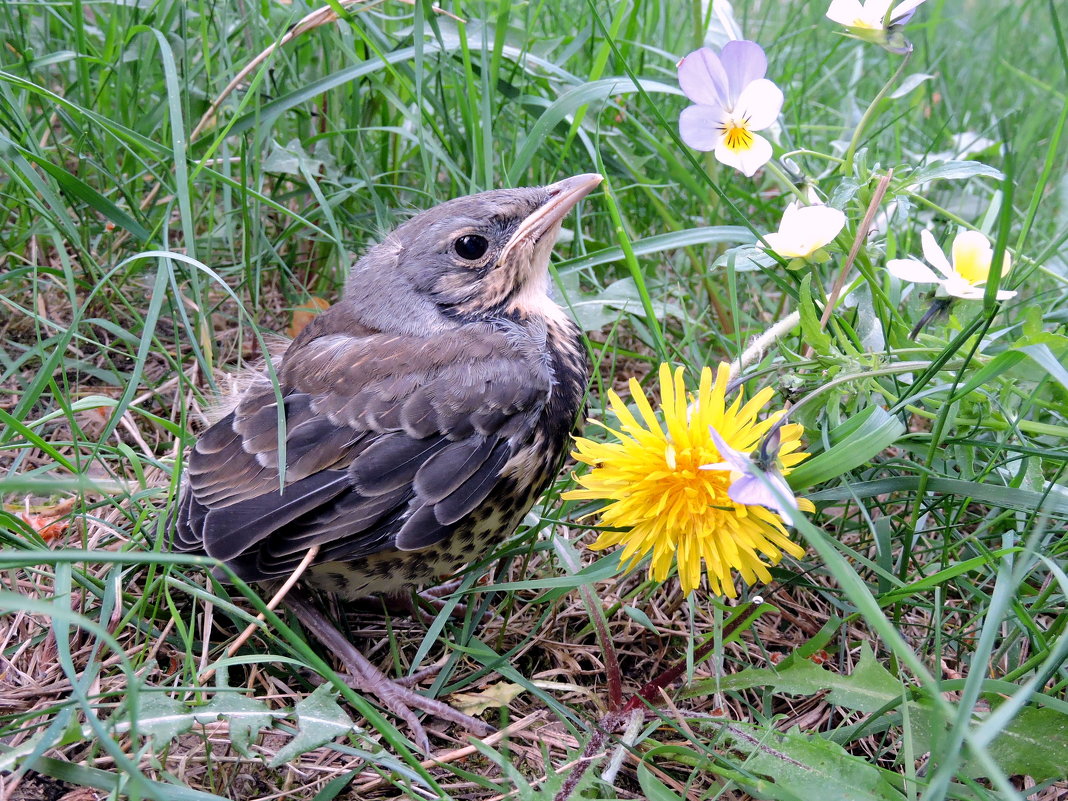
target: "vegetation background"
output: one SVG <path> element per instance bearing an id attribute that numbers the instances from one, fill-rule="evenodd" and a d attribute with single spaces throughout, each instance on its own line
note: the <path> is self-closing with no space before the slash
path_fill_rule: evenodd
<path id="1" fill-rule="evenodd" d="M 668 360 L 695 368 L 737 356 L 750 340 L 799 306 L 800 274 L 720 258 L 777 226 L 787 190 L 765 171 L 750 179 L 678 144 L 675 61 L 723 27 L 700 3 L 579 0 L 339 3 L 294 29 L 316 7 L 279 0 L 6 1 L 0 8 L 0 678 L 0 794 L 19 799 L 519 798 L 1054 799 L 1068 795 L 1066 413 L 1068 182 L 1063 138 L 1068 82 L 1064 8 L 1054 1 L 928 0 L 907 30 L 916 48 L 904 77 L 877 110 L 849 175 L 818 154 L 837 154 L 901 58 L 842 36 L 816 1 L 736 2 L 736 24 L 768 51 L 770 76 L 786 93 L 778 143 L 808 175 L 859 223 L 880 173 L 896 170 L 885 201 L 898 209 L 858 261 L 893 302 L 841 305 L 826 332 L 808 326 L 787 334 L 754 370 L 751 388 L 771 383 L 790 401 L 824 390 L 804 413 L 811 451 L 831 454 L 799 487 L 820 509 L 799 531 L 809 557 L 778 566 L 775 583 L 736 603 L 617 573 L 617 558 L 583 549 L 593 534 L 575 519 L 594 508 L 558 502 L 565 475 L 511 541 L 469 575 L 466 612 L 424 624 L 376 608 L 347 612 L 352 636 L 395 676 L 442 663 L 427 690 L 488 719 L 508 735 L 468 746 L 462 732 L 438 730 L 439 761 L 424 761 L 389 722 L 339 684 L 323 658 L 273 614 L 234 655 L 227 649 L 264 604 L 252 594 L 206 582 L 203 561 L 167 554 L 163 511 L 175 499 L 181 455 L 237 366 L 260 359 L 271 339 L 337 296 L 352 258 L 405 215 L 446 198 L 503 185 L 532 185 L 595 169 L 607 176 L 557 250 L 557 287 L 587 333 L 595 374 L 590 413 L 603 418 L 605 391 Z M 927 305 L 919 291 L 904 299 L 881 270 L 887 256 L 917 254 L 921 227 L 949 234 L 957 220 L 980 226 L 1014 251 L 1014 302 L 960 304 L 910 342 L 906 333 Z M 625 698 L 680 659 L 686 670 L 651 714 L 605 740 L 594 732 Z M 972 157 L 988 168 L 943 166 L 961 156 L 962 133 L 992 141 Z"/>

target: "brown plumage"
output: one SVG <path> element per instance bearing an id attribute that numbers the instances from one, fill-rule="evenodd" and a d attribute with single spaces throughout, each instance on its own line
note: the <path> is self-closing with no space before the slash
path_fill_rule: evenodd
<path id="1" fill-rule="evenodd" d="M 405 222 L 353 266 L 342 300 L 313 320 L 292 343 L 277 366 L 278 388 L 263 374 L 244 391 L 233 411 L 202 434 L 188 459 L 187 480 L 176 516 L 175 549 L 205 553 L 224 561 L 246 581 L 270 581 L 288 576 L 314 545 L 320 548 L 304 579 L 312 586 L 351 598 L 424 584 L 454 572 L 511 533 L 558 470 L 587 388 L 588 369 L 577 327 L 549 297 L 548 259 L 564 215 L 602 180 L 596 175 L 580 175 L 547 187 L 493 191 L 446 202 Z M 284 402 L 285 491 L 279 491 L 279 392 Z"/>

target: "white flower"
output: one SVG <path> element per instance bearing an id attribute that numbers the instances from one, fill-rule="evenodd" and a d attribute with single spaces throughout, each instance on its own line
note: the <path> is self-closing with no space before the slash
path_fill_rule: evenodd
<path id="1" fill-rule="evenodd" d="M 976 231 L 963 231 L 957 234 L 952 245 L 952 264 L 948 260 L 930 232 L 925 230 L 921 232 L 921 244 L 925 260 L 941 273 L 941 277 L 918 259 L 894 259 L 887 262 L 887 269 L 892 275 L 909 282 L 938 284 L 938 294 L 967 299 L 982 299 L 985 294 L 984 285 L 988 279 L 994 250 L 986 236 Z M 1002 264 L 1001 277 L 1008 275 L 1011 265 L 1010 255 L 1006 251 Z M 1013 298 L 1018 292 L 998 289 L 996 297 L 999 301 Z"/>
<path id="2" fill-rule="evenodd" d="M 783 93 L 774 83 L 764 77 L 767 66 L 766 56 L 759 45 L 746 39 L 727 42 L 719 54 L 709 48 L 701 48 L 684 57 L 678 64 L 679 83 L 685 95 L 696 104 L 685 108 L 680 116 L 680 137 L 690 146 L 702 151 L 713 151 L 718 160 L 751 176 L 772 158 L 772 144 L 755 132 L 769 128 L 776 120 L 783 104 Z"/>
<path id="3" fill-rule="evenodd" d="M 732 482 L 728 489 L 728 497 L 737 503 L 745 505 L 764 506 L 777 512 L 788 525 L 792 525 L 799 507 L 797 499 L 778 466 L 778 456 L 780 445 L 780 428 L 776 429 L 761 445 L 756 459 L 731 447 L 713 426 L 709 426 L 709 432 L 721 457 L 727 461 L 712 464 L 700 465 L 701 470 L 732 470 Z"/>
<path id="4" fill-rule="evenodd" d="M 766 234 L 764 238 L 769 248 L 782 257 L 788 259 L 806 259 L 834 240 L 845 225 L 846 217 L 842 211 L 822 204 L 802 206 L 796 201 L 789 204 L 783 214 L 777 233 Z"/>
<path id="5" fill-rule="evenodd" d="M 891 0 L 832 0 L 826 14 L 828 18 L 846 27 L 849 34 L 857 38 L 882 46 L 891 51 L 899 54 L 907 52 L 912 48 L 899 33 L 901 27 L 907 23 L 924 0 L 904 0 L 891 9 Z"/>

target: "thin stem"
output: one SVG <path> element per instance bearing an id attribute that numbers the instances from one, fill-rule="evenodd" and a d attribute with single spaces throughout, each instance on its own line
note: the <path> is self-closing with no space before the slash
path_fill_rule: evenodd
<path id="1" fill-rule="evenodd" d="M 779 165 L 775 159 L 768 162 L 765 166 L 769 173 L 777 178 L 780 184 L 799 198 L 803 205 L 811 205 L 809 199 L 805 194 Z"/>
<path id="2" fill-rule="evenodd" d="M 864 131 L 875 115 L 880 104 L 900 78 L 911 58 L 911 50 L 903 57 L 897 69 L 869 105 L 858 124 L 852 137 L 843 159 L 841 170 L 842 174 L 848 175 L 852 172 L 854 157 Z"/>

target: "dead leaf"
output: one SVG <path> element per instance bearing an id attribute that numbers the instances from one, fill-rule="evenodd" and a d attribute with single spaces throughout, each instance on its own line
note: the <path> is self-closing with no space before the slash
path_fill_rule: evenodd
<path id="1" fill-rule="evenodd" d="M 287 330 L 287 335 L 291 338 L 295 338 L 307 325 L 314 317 L 330 306 L 330 303 L 324 299 L 316 296 L 312 296 L 307 303 L 294 309 L 292 315 L 291 323 Z"/>
<path id="2" fill-rule="evenodd" d="M 467 715 L 476 716 L 491 708 L 506 707 L 526 689 L 518 684 L 501 681 L 487 687 L 478 693 L 453 693 L 450 697 L 453 707 Z"/>
<path id="3" fill-rule="evenodd" d="M 4 505 L 6 510 L 16 515 L 41 536 L 46 542 L 61 537 L 67 530 L 71 522 L 69 518 L 77 499 L 72 497 L 55 504 L 47 505 L 30 506 L 28 497 L 22 507 L 15 505 Z"/>

